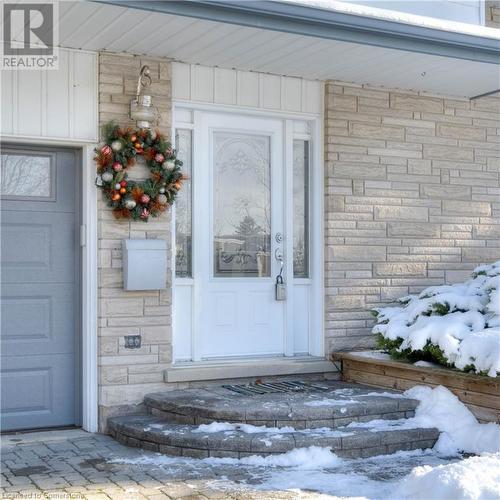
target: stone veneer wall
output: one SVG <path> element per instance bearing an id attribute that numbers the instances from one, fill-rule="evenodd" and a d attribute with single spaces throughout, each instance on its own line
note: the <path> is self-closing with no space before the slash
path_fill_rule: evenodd
<path id="1" fill-rule="evenodd" d="M 462 280 L 477 263 L 500 259 L 500 190 L 499 185 L 500 155 L 498 129 L 499 125 L 500 99 L 492 97 L 474 101 L 423 95 L 417 93 L 369 88 L 358 85 L 330 82 L 326 84 L 325 115 L 325 208 L 326 342 L 327 351 L 366 346 L 372 344 L 370 308 L 429 285 Z M 117 222 L 98 193 L 99 283 L 99 385 L 100 428 L 104 429 L 107 416 L 141 410 L 140 404 L 145 393 L 163 389 L 207 384 L 164 384 L 162 374 L 171 362 L 171 282 L 162 292 L 124 292 L 122 288 L 121 241 L 125 238 L 164 238 L 170 243 L 170 215 L 148 222 Z M 99 57 L 99 120 L 101 125 L 112 119 L 123 125 L 134 125 L 128 118 L 129 103 L 135 92 L 139 69 L 145 62 L 151 67 L 153 83 L 150 89 L 162 116 L 159 129 L 169 135 L 171 124 L 171 66 L 169 61 L 122 54 L 101 53 Z M 124 350 L 124 336 L 128 334 L 141 334 L 143 346 L 138 350 Z"/>
<path id="2" fill-rule="evenodd" d="M 170 254 L 171 235 L 170 230 L 170 214 L 164 214 L 159 220 L 153 219 L 146 224 L 139 222 L 116 221 L 98 192 L 99 322 L 98 326 L 99 344 L 99 401 L 100 429 L 104 428 L 105 419 L 112 414 L 131 412 L 142 399 L 144 394 L 165 387 L 163 380 L 163 371 L 171 360 L 171 293 L 170 272 L 166 290 L 147 292 L 124 292 L 122 286 L 122 267 L 121 252 L 122 238 L 161 238 L 167 240 Z M 99 58 L 99 121 L 100 125 L 112 120 L 124 126 L 135 126 L 128 117 L 130 100 L 135 94 L 140 65 L 149 64 L 153 82 L 149 90 L 161 114 L 159 129 L 166 134 L 171 134 L 171 65 L 168 60 L 150 59 L 124 54 L 100 53 Z M 142 348 L 132 350 L 124 348 L 124 335 L 139 333 L 142 337 Z M 147 175 L 145 168 L 138 165 L 134 169 L 144 169 L 143 173 Z"/>
<path id="3" fill-rule="evenodd" d="M 485 7 L 485 25 L 489 27 L 498 28 L 500 29 L 500 0 L 486 0 Z"/>
<path id="4" fill-rule="evenodd" d="M 500 96 L 471 101 L 396 90 L 386 90 L 329 81 L 326 86 L 325 110 L 326 262 L 326 352 L 372 345 L 370 308 L 431 285 L 462 281 L 477 264 L 500 259 Z"/>

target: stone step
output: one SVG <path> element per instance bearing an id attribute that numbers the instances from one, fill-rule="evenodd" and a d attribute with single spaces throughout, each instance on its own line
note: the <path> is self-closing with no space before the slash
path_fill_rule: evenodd
<path id="1" fill-rule="evenodd" d="M 115 439 L 124 444 L 170 455 L 196 458 L 219 457 L 241 458 L 246 456 L 255 455 L 265 456 L 280 453 L 285 453 L 293 449 L 314 446 L 327 447 L 340 457 L 355 458 L 395 453 L 402 450 L 425 449 L 434 446 L 439 434 L 438 430 L 433 428 L 410 428 L 406 420 L 389 422 L 380 430 L 374 427 L 351 427 L 296 430 L 290 429 L 269 429 L 263 432 L 250 426 L 235 424 L 231 429 L 229 424 L 225 424 L 226 430 L 214 431 L 210 426 L 169 423 L 150 415 L 112 417 L 108 421 L 110 433 Z"/>
<path id="2" fill-rule="evenodd" d="M 197 425 L 210 423 L 214 421 L 247 423 L 258 426 L 276 427 L 291 426 L 297 429 L 344 426 L 352 422 L 364 422 L 376 419 L 398 419 L 412 417 L 419 401 L 406 398 L 395 391 L 380 390 L 361 385 L 334 381 L 315 382 L 311 388 L 305 392 L 259 394 L 250 396 L 238 394 L 223 387 L 180 390 L 149 394 L 143 399 L 149 414 L 165 420 L 166 422 Z"/>

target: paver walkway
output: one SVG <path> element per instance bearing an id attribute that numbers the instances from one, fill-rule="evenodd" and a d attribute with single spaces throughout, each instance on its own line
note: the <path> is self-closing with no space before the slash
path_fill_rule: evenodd
<path id="1" fill-rule="evenodd" d="M 80 430 L 56 431 L 2 436 L 1 458 L 2 462 L 1 487 L 2 498 L 23 499 L 51 498 L 58 499 L 89 499 L 93 500 L 116 499 L 174 499 L 181 498 L 185 500 L 206 499 L 269 499 L 320 498 L 317 494 L 278 492 L 251 492 L 235 487 L 233 492 L 213 488 L 217 481 L 227 478 L 234 483 L 251 480 L 251 475 L 242 468 L 234 465 L 212 467 L 195 461 L 191 467 L 185 461 L 169 467 L 134 464 L 107 463 L 114 459 L 154 458 L 156 454 L 127 447 L 102 434 L 90 434 Z"/>

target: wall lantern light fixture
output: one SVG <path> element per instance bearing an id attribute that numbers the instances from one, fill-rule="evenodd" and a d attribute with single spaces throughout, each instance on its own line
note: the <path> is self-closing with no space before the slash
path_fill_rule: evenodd
<path id="1" fill-rule="evenodd" d="M 138 80 L 137 87 L 136 97 L 130 101 L 130 118 L 136 122 L 138 128 L 148 128 L 148 129 L 157 124 L 159 118 L 159 114 L 157 110 L 153 105 L 152 100 L 152 96 L 143 94 L 142 91 L 152 83 L 149 66 L 145 65 L 141 68 Z"/>

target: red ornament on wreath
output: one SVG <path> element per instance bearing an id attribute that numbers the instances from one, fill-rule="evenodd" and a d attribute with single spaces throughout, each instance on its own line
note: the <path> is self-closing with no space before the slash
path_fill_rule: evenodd
<path id="1" fill-rule="evenodd" d="M 138 220 L 146 222 L 150 217 L 157 217 L 172 205 L 185 178 L 181 171 L 182 162 L 177 159 L 177 153 L 170 143 L 161 133 L 147 129 L 135 130 L 121 128 L 112 122 L 103 127 L 104 144 L 95 150 L 98 177 L 95 184 L 103 191 L 104 196 L 117 219 L 127 219 Z M 143 156 L 147 167 L 150 172 L 150 178 L 144 181 L 135 181 L 128 179 L 128 170 L 134 166 L 138 156 Z M 164 164 L 168 164 L 169 168 L 164 168 Z"/>

